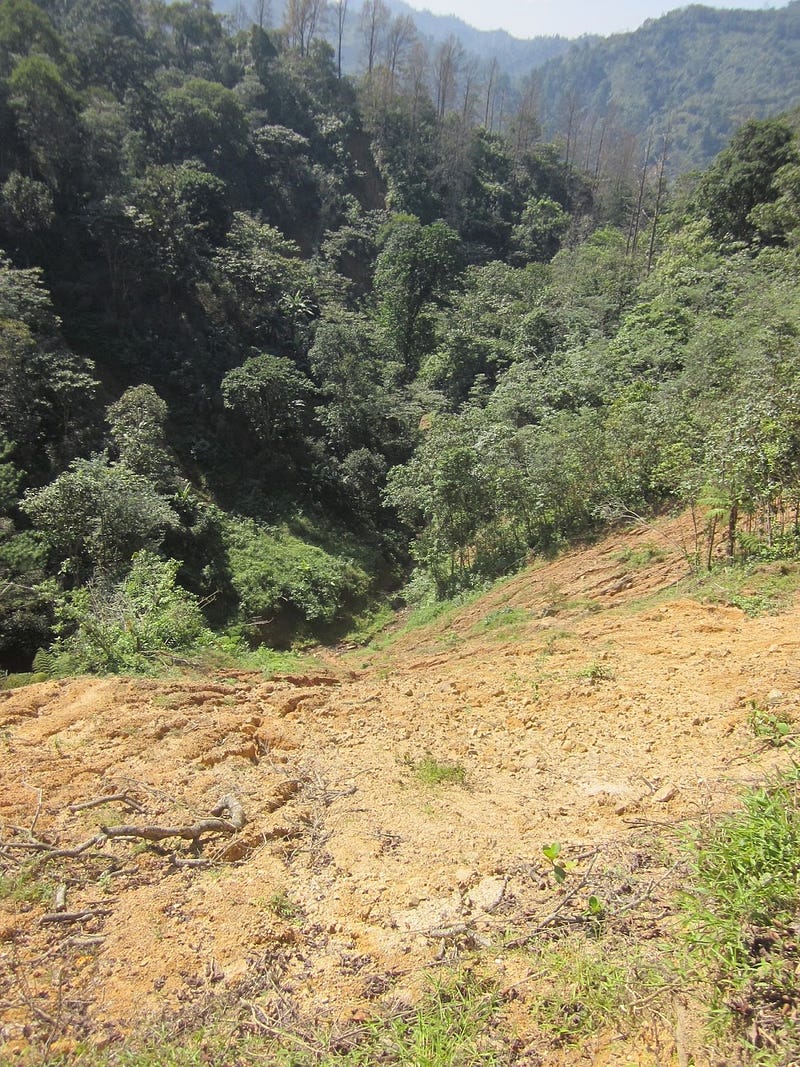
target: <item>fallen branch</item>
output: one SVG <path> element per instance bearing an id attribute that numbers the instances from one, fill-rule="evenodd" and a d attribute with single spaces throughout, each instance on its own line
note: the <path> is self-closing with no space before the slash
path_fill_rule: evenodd
<path id="1" fill-rule="evenodd" d="M 34 834 L 41 811 L 42 806 L 43 790 L 38 787 L 34 787 L 24 783 L 26 787 L 35 791 L 37 795 L 37 806 L 31 826 L 28 832 L 30 837 L 35 840 Z"/>
<path id="2" fill-rule="evenodd" d="M 187 840 L 196 841 L 204 834 L 211 833 L 235 833 L 238 828 L 228 821 L 220 818 L 208 818 L 191 825 L 176 827 L 122 825 L 113 827 L 101 826 L 101 832 L 108 838 L 137 838 L 148 841 L 156 842 L 175 837 Z"/>
<path id="3" fill-rule="evenodd" d="M 228 794 L 222 798 L 216 808 L 212 810 L 212 815 L 219 816 L 227 810 L 230 822 L 237 830 L 241 830 L 244 826 L 246 821 L 243 809 L 241 803 L 232 795 Z"/>
<path id="4" fill-rule="evenodd" d="M 204 858 L 182 858 L 173 853 L 169 858 L 171 864 L 178 869 L 189 868 L 206 868 L 211 866 L 212 860 Z"/>
<path id="5" fill-rule="evenodd" d="M 225 795 L 215 809 L 212 817 L 200 820 L 193 824 L 174 827 L 124 825 L 111 827 L 107 826 L 100 826 L 101 833 L 107 838 L 137 838 L 148 841 L 157 842 L 175 837 L 195 842 L 206 833 L 236 833 L 244 827 L 245 817 L 241 804 L 233 796 Z M 229 819 L 217 817 L 227 810 Z"/>
<path id="6" fill-rule="evenodd" d="M 17 842 L 11 841 L 3 842 L 3 848 L 9 848 L 20 849 L 32 851 L 42 851 L 47 852 L 53 849 L 52 845 L 46 842 L 36 840 L 32 841 Z"/>
<path id="7" fill-rule="evenodd" d="M 46 853 L 40 858 L 44 861 L 59 858 L 75 858 L 85 853 L 94 846 L 102 846 L 105 840 L 104 836 L 101 834 L 88 839 L 79 845 L 71 848 L 53 848 L 51 845 Z M 109 858 L 105 856 L 101 858 Z"/>
<path id="8" fill-rule="evenodd" d="M 141 813 L 145 810 L 141 805 L 126 793 L 115 793 L 96 798 L 91 800 L 69 805 L 68 810 L 72 812 L 77 812 L 99 807 L 112 802 L 120 802 L 125 804 L 132 809 Z"/>
<path id="9" fill-rule="evenodd" d="M 77 912 L 54 912 L 43 915 L 40 919 L 40 924 L 57 923 L 70 923 L 84 921 L 94 918 L 96 913 L 90 910 L 84 910 Z"/>

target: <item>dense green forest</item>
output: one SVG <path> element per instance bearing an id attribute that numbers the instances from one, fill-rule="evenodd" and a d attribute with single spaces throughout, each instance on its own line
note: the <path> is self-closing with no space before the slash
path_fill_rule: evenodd
<path id="1" fill-rule="evenodd" d="M 337 54 L 291 4 L 281 30 L 231 27 L 203 0 L 3 0 L 0 23 L 0 666 L 53 671 L 147 669 L 204 646 L 234 653 L 245 645 L 337 636 L 380 594 L 442 598 L 483 583 L 617 516 L 674 502 L 703 506 L 727 555 L 795 551 L 800 507 L 800 302 L 796 280 L 800 222 L 800 160 L 792 117 L 747 122 L 699 180 L 668 187 L 669 139 L 654 139 L 628 160 L 582 166 L 568 145 L 543 142 L 534 93 L 521 94 L 499 133 L 446 65 L 423 69 L 413 48 L 380 53 L 357 80 L 341 75 Z"/>

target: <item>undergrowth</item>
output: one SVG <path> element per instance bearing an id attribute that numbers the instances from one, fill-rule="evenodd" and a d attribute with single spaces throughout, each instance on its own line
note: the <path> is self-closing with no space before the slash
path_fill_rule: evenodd
<path id="1" fill-rule="evenodd" d="M 800 900 L 800 770 L 795 766 L 791 772 L 747 794 L 740 810 L 694 841 L 694 876 L 682 904 L 692 973 L 707 983 L 710 993 L 710 1020 L 713 1035 L 722 1046 L 734 1042 L 744 1049 L 750 1063 L 771 1067 L 800 1063 L 800 948 L 797 941 Z"/>
<path id="2" fill-rule="evenodd" d="M 428 990 L 416 1007 L 346 1027 L 316 1025 L 313 1030 L 301 1026 L 290 1032 L 263 1022 L 256 1028 L 250 1019 L 238 1022 L 221 1014 L 192 1031 L 179 1032 L 178 1027 L 161 1026 L 121 1047 L 98 1052 L 84 1045 L 68 1056 L 49 1059 L 51 1067 L 189 1067 L 204 1065 L 251 1067 L 366 1067 L 379 1063 L 410 1067 L 487 1067 L 506 1062 L 499 1056 L 492 1026 L 501 1001 L 494 985 L 467 971 L 448 973 L 429 983 Z M 256 1019 L 267 1019 L 256 1012 Z"/>

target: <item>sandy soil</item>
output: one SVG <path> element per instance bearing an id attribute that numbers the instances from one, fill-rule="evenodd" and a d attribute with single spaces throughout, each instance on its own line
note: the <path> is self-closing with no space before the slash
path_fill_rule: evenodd
<path id="1" fill-rule="evenodd" d="M 517 1036 L 516 1063 L 703 1063 L 702 1038 L 683 1021 L 680 997 L 665 1025 L 593 1039 L 577 1053 L 550 1052 L 537 1038 L 525 1003 L 532 964 L 514 943 L 549 935 L 587 893 L 564 899 L 579 878 L 624 915 L 633 936 L 656 939 L 670 920 L 664 896 L 681 876 L 662 840 L 684 821 L 730 809 L 743 786 L 762 779 L 782 757 L 757 741 L 748 723 L 752 702 L 798 714 L 800 609 L 752 619 L 741 611 L 673 597 L 669 591 L 685 574 L 685 524 L 675 520 L 622 532 L 596 545 L 527 570 L 442 622 L 398 636 L 383 652 L 329 651 L 318 673 L 265 681 L 257 674 L 226 672 L 202 680 L 58 680 L 0 695 L 0 868 L 11 877 L 22 860 L 45 855 L 35 842 L 66 850 L 92 839 L 102 826 L 186 827 L 208 817 L 227 793 L 240 800 L 247 822 L 242 831 L 206 835 L 199 849 L 176 837 L 150 847 L 134 837 L 101 840 L 76 857 L 47 857 L 34 885 L 47 884 L 43 900 L 8 897 L 0 902 L 0 1058 L 5 1063 L 42 1041 L 57 1053 L 87 1034 L 99 1045 L 126 1035 L 151 1018 L 196 1010 L 228 995 L 287 1026 L 300 1017 L 342 1026 L 415 1001 L 432 971 L 453 960 L 480 968 L 507 991 L 506 1023 Z M 465 770 L 464 783 L 424 785 L 416 770 L 426 757 Z M 560 888 L 541 849 L 557 841 L 576 870 Z M 44 921 L 57 885 L 66 884 L 65 911 L 83 919 Z M 125 798 L 86 808 L 75 806 L 115 794 Z"/>

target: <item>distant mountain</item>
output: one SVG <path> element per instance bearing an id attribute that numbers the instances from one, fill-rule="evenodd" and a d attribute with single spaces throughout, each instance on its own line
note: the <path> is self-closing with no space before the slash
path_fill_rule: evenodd
<path id="1" fill-rule="evenodd" d="M 538 108 L 545 138 L 563 140 L 571 161 L 592 169 L 601 150 L 606 165 L 611 154 L 641 154 L 652 130 L 657 141 L 669 130 L 670 146 L 668 167 L 672 174 L 706 166 L 725 145 L 736 128 L 749 118 L 768 117 L 800 107 L 800 0 L 774 10 L 734 10 L 692 5 L 648 21 L 636 31 L 607 37 L 585 36 L 572 41 L 558 36 L 517 39 L 503 30 L 482 31 L 453 16 L 441 16 L 413 8 L 403 0 L 384 0 L 393 15 L 410 15 L 431 56 L 442 41 L 455 36 L 467 56 L 479 60 L 485 74 L 494 59 L 508 91 L 509 114 L 521 97 L 514 88 L 533 73 L 538 84 Z M 364 70 L 365 46 L 359 18 L 363 0 L 350 0 L 343 43 L 343 69 L 352 75 Z M 249 0 L 214 0 L 217 8 L 246 23 Z M 285 0 L 272 0 L 271 24 L 282 23 Z M 321 35 L 333 42 L 335 35 L 331 17 Z"/>
<path id="2" fill-rule="evenodd" d="M 455 16 L 438 16 L 426 10 L 420 11 L 402 0 L 384 0 L 393 15 L 407 15 L 412 18 L 421 37 L 434 46 L 452 36 L 458 40 L 466 52 L 489 64 L 495 58 L 504 73 L 511 79 L 521 78 L 549 60 L 565 53 L 573 42 L 569 38 L 558 36 L 542 36 L 529 39 L 519 39 L 502 30 L 484 31 L 475 28 Z M 362 68 L 362 47 L 359 23 L 362 0 L 350 0 L 347 15 L 343 56 L 345 69 L 351 74 L 360 73 Z M 214 7 L 218 12 L 228 14 L 246 22 L 255 8 L 255 0 L 214 0 Z M 273 0 L 270 7 L 272 25 L 281 25 L 286 0 Z M 323 36 L 332 41 L 334 37 L 332 17 Z"/>
<path id="3" fill-rule="evenodd" d="M 773 116 L 800 106 L 800 0 L 795 0 L 783 8 L 770 10 L 723 10 L 694 5 L 648 21 L 635 32 L 576 42 L 562 55 L 547 62 L 539 72 L 540 106 L 546 136 L 570 137 L 584 160 L 593 156 L 589 138 L 598 141 L 603 124 L 635 134 L 643 142 L 652 127 L 657 135 L 670 131 L 670 169 L 674 172 L 705 166 L 726 144 L 735 128 L 748 118 Z"/>
<path id="4" fill-rule="evenodd" d="M 504 30 L 482 31 L 453 16 L 440 16 L 426 10 L 420 11 L 401 0 L 388 0 L 388 5 L 394 13 L 411 15 L 421 35 L 437 43 L 452 35 L 458 39 L 466 51 L 485 61 L 496 59 L 504 73 L 511 78 L 523 77 L 549 60 L 565 54 L 573 42 L 569 39 L 561 36 L 539 36 L 529 39 L 516 38 Z M 585 38 L 585 40 L 599 40 L 599 38 Z"/>

